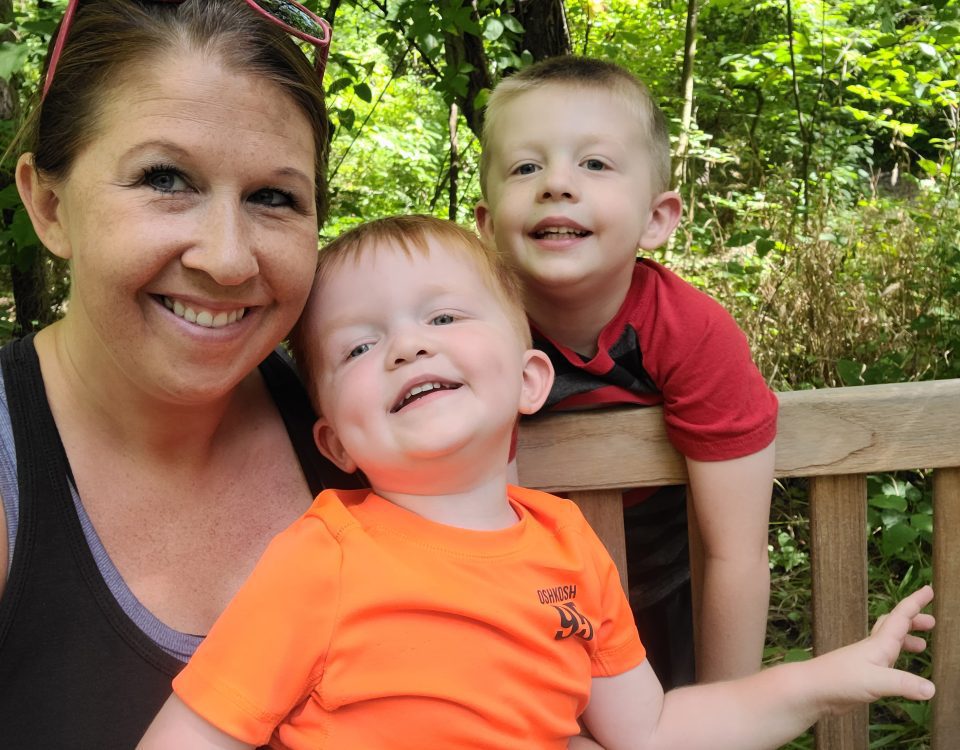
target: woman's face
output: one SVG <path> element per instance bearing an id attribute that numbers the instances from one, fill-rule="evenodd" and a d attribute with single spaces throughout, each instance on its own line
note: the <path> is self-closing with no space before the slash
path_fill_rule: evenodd
<path id="1" fill-rule="evenodd" d="M 163 60 L 126 79 L 107 99 L 94 141 L 79 154 L 65 180 L 56 187 L 58 232 L 48 246 L 71 263 L 72 289 L 65 323 L 71 355 L 88 374 L 92 367 L 109 382 L 118 376 L 154 397 L 178 403 L 198 403 L 227 394 L 287 333 L 304 307 L 316 261 L 318 229 L 314 201 L 314 139 L 308 120 L 290 97 L 271 81 L 225 69 L 215 56 L 188 53 Z"/>

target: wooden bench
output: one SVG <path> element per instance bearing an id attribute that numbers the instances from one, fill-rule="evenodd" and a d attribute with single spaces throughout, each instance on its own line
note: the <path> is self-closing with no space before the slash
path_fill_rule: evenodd
<path id="1" fill-rule="evenodd" d="M 933 750 L 951 750 L 960 747 L 960 379 L 952 380 L 829 389 L 780 393 L 776 472 L 779 477 L 809 477 L 814 648 L 817 654 L 864 637 L 867 632 L 867 565 L 866 474 L 906 469 L 934 469 L 933 571 L 937 625 L 931 646 L 937 695 L 933 703 L 932 740 Z M 517 460 L 521 484 L 567 494 L 576 500 L 610 551 L 626 583 L 625 548 L 620 493 L 624 488 L 685 483 L 685 462 L 666 440 L 660 408 L 620 408 L 576 413 L 552 414 L 522 423 Z M 817 747 L 823 750 L 866 750 L 868 746 L 868 707 L 822 721 L 816 727 Z"/>

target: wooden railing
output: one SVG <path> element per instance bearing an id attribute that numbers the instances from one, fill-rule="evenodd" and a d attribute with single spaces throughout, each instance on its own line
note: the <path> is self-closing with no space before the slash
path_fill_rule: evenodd
<path id="1" fill-rule="evenodd" d="M 906 469 L 934 469 L 933 576 L 937 625 L 932 639 L 933 677 L 938 691 L 933 703 L 932 746 L 935 750 L 960 749 L 960 379 L 781 393 L 775 470 L 778 477 L 809 477 L 814 649 L 819 654 L 863 637 L 867 632 L 866 474 Z M 585 412 L 553 414 L 522 423 L 517 461 L 522 485 L 565 493 L 577 501 L 616 561 L 626 584 L 625 545 L 620 491 L 625 488 L 685 483 L 686 475 L 683 459 L 666 440 L 660 408 L 621 408 Z M 815 730 L 819 750 L 866 750 L 868 746 L 868 707 L 820 722 Z"/>

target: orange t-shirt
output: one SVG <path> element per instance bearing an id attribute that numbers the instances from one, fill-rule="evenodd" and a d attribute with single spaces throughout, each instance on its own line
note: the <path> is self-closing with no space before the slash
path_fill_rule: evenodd
<path id="1" fill-rule="evenodd" d="M 251 576 L 173 685 L 178 696 L 204 719 L 242 741 L 279 748 L 341 748 L 348 750 L 451 748 L 566 748 L 567 738 L 578 733 L 577 719 L 588 702 L 591 677 L 622 674 L 646 658 L 614 565 L 574 503 L 539 492 L 511 487 L 508 492 L 519 523 L 500 531 L 469 531 L 430 522 L 365 490 L 321 492 L 308 512 L 272 542 Z"/>

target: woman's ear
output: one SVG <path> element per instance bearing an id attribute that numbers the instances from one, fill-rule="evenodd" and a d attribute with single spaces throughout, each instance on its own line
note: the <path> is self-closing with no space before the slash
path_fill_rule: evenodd
<path id="1" fill-rule="evenodd" d="M 547 399 L 554 380 L 554 370 L 549 358 L 545 353 L 539 350 L 531 349 L 525 352 L 524 360 L 521 401 L 519 410 L 520 414 L 531 414 L 536 413 Z"/>
<path id="2" fill-rule="evenodd" d="M 653 250 L 660 247 L 666 243 L 679 223 L 682 210 L 682 200 L 678 193 L 671 191 L 666 191 L 654 197 L 648 209 L 647 223 L 639 244 L 640 248 L 647 250 Z"/>
<path id="3" fill-rule="evenodd" d="M 69 260 L 72 254 L 60 216 L 60 201 L 56 187 L 45 183 L 41 178 L 34 164 L 33 154 L 25 153 L 20 156 L 16 166 L 15 177 L 19 193 L 38 237 L 44 246 L 60 258 Z"/>
<path id="4" fill-rule="evenodd" d="M 347 474 L 352 474 L 358 469 L 357 465 L 348 454 L 333 428 L 324 418 L 320 417 L 313 426 L 313 434 L 315 443 L 321 454 Z"/>

